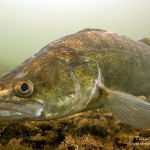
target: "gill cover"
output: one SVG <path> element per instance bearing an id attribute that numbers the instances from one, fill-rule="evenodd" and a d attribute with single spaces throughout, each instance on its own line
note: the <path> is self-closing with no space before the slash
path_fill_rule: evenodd
<path id="1" fill-rule="evenodd" d="M 57 61 L 57 68 L 55 68 L 57 71 L 57 77 L 55 75 L 55 80 L 57 79 L 57 85 L 56 82 L 51 83 L 51 92 L 47 100 L 47 104 L 45 106 L 44 116 L 48 119 L 52 119 L 57 118 L 68 116 L 76 113 L 79 112 L 86 107 L 95 95 L 95 92 L 98 90 L 96 89 L 101 83 L 101 78 L 100 69 L 97 62 L 93 60 L 90 58 L 80 56 L 76 56 L 73 60 L 72 58 L 71 61 L 67 61 L 62 59 L 58 57 L 54 57 L 55 61 Z"/>

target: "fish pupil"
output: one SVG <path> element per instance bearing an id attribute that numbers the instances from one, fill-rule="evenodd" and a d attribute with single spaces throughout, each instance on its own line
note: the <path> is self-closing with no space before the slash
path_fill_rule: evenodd
<path id="1" fill-rule="evenodd" d="M 29 87 L 27 83 L 23 83 L 21 86 L 22 93 L 23 92 L 24 92 L 28 91 Z"/>

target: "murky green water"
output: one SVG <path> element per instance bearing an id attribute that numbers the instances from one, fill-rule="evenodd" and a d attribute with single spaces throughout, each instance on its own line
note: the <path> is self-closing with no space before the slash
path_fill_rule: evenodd
<path id="1" fill-rule="evenodd" d="M 54 0 L 56 1 L 48 0 L 7 0 L 0 0 L 0 65 L 4 67 L 0 70 L 8 70 L 21 62 L 39 50 L 44 46 L 50 42 L 66 35 L 76 32 L 85 28 L 97 28 L 106 30 L 111 31 L 125 35 L 134 39 L 138 39 L 144 37 L 150 37 L 150 0 L 128 0 L 124 1 L 116 0 L 71 0 Z"/>

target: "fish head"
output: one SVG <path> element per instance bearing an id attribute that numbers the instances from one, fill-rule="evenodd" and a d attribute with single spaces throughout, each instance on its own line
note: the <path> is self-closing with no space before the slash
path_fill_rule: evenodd
<path id="1" fill-rule="evenodd" d="M 0 120 L 16 120 L 20 119 L 25 120 L 42 120 L 49 119 L 52 117 L 54 118 L 65 112 L 68 106 L 72 105 L 74 98 L 76 94 L 76 89 L 75 84 L 70 71 L 66 65 L 61 61 L 56 58 L 52 58 L 48 60 L 46 60 L 42 59 L 29 60 L 13 70 L 6 74 L 0 77 Z"/>
<path id="2" fill-rule="evenodd" d="M 0 77 L 0 120 L 22 120 L 30 118 L 34 118 L 36 115 L 37 117 L 42 114 L 43 108 L 43 106 L 38 101 L 34 101 L 32 98 L 32 94 L 34 93 L 34 86 L 31 80 L 27 78 L 26 79 L 24 74 L 20 75 L 23 70 L 22 66 L 21 66 Z"/>
<path id="3" fill-rule="evenodd" d="M 100 80 L 99 68 L 98 68 L 96 63 L 87 58 L 83 58 L 71 59 L 75 62 L 66 63 L 68 62 L 58 57 L 43 55 L 38 57 L 34 58 L 30 58 L 19 66 L 10 72 L 0 77 L 0 120 L 46 120 L 58 118 L 63 117 L 74 114 L 81 111 L 91 101 L 93 94 L 96 90 L 97 85 Z"/>

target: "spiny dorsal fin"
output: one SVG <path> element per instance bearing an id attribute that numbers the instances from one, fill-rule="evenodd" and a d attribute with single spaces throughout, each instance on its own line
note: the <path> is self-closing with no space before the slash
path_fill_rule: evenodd
<path id="1" fill-rule="evenodd" d="M 144 43 L 149 46 L 150 46 L 150 38 L 145 38 L 138 40 Z"/>

